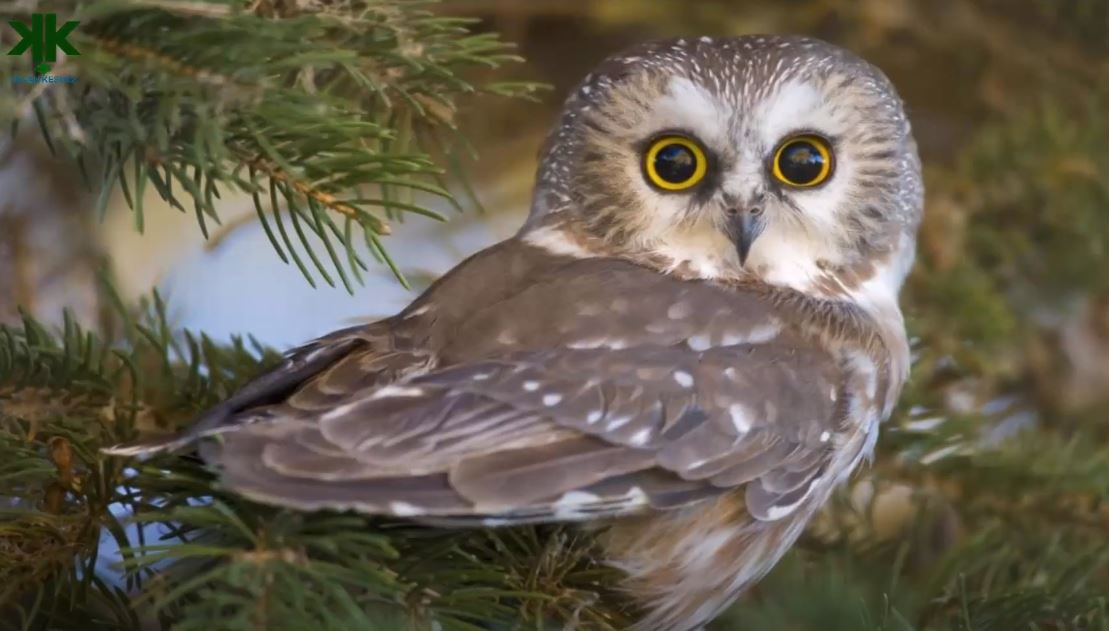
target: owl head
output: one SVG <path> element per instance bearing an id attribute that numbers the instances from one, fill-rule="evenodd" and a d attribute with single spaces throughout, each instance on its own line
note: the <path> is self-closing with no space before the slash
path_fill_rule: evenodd
<path id="1" fill-rule="evenodd" d="M 823 296 L 850 295 L 861 301 L 896 301 L 896 294 L 912 261 L 922 206 L 920 163 L 901 100 L 882 71 L 843 49 L 804 37 L 746 36 L 726 39 L 681 39 L 648 43 L 607 59 L 573 91 L 543 151 L 532 210 L 525 232 L 557 218 L 568 220 L 620 256 L 650 261 L 703 278 L 749 277 Z"/>

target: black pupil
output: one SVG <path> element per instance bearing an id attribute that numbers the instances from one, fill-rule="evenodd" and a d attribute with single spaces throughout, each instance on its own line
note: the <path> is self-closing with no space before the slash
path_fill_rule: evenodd
<path id="1" fill-rule="evenodd" d="M 679 184 L 686 182 L 694 176 L 697 168 L 697 158 L 689 148 L 677 143 L 673 143 L 665 146 L 658 151 L 654 160 L 654 170 L 660 178 L 668 183 Z"/>
<path id="2" fill-rule="evenodd" d="M 782 175 L 790 182 L 796 184 L 810 184 L 819 178 L 824 168 L 825 158 L 813 143 L 806 141 L 795 141 L 786 146 L 782 151 L 778 159 L 778 167 Z"/>

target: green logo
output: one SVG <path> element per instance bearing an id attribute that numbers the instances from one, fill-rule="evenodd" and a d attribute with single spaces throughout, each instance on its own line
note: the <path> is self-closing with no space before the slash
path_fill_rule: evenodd
<path id="1" fill-rule="evenodd" d="M 81 55 L 66 39 L 78 25 L 79 21 L 67 21 L 58 29 L 57 22 L 57 15 L 53 13 L 33 13 L 30 25 L 13 19 L 9 23 L 21 37 L 20 41 L 9 51 L 8 55 L 22 55 L 31 50 L 36 72 L 43 74 L 49 72 L 51 63 L 56 61 L 59 48 L 68 55 Z"/>

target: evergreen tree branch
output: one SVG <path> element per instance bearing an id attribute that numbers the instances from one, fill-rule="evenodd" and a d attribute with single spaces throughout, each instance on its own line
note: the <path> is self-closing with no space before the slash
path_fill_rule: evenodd
<path id="1" fill-rule="evenodd" d="M 100 191 L 98 210 L 103 213 L 117 185 L 133 213 L 137 230 L 145 226 L 144 197 L 148 188 L 181 212 L 193 212 L 205 237 L 220 220 L 219 199 L 228 192 L 253 196 L 263 217 L 268 209 L 279 229 L 288 221 L 293 231 L 268 232 L 281 259 L 294 261 L 311 283 L 317 275 L 333 286 L 337 279 L 349 289 L 360 276 L 354 227 L 382 255 L 380 237 L 390 233 L 388 222 L 408 212 L 439 219 L 415 193 L 449 198 L 434 157 L 437 145 L 450 139 L 457 102 L 472 95 L 528 96 L 537 86 L 522 83 L 474 85 L 463 78 L 468 71 L 517 61 L 509 46 L 490 34 L 470 33 L 468 20 L 438 16 L 427 10 L 427 2 L 404 0 L 309 3 L 214 1 L 204 2 L 72 1 L 49 3 L 9 3 L 0 12 L 7 19 L 25 19 L 32 11 L 51 10 L 81 22 L 70 38 L 81 54 L 67 57 L 52 71 L 78 77 L 73 85 L 15 85 L 0 98 L 0 120 L 16 124 L 32 116 L 53 150 L 73 159 Z M 0 59 L 0 80 L 10 86 L 12 74 L 29 74 L 30 56 Z M 326 260 L 312 254 L 319 239 L 330 253 Z M 334 221 L 350 222 L 340 230 Z"/>

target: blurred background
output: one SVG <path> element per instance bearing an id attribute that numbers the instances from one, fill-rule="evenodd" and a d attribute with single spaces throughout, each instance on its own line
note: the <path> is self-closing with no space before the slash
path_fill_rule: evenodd
<path id="1" fill-rule="evenodd" d="M 122 197 L 112 203 L 103 223 L 84 211 L 90 200 L 45 150 L 7 147 L 0 159 L 0 319 L 12 317 L 19 302 L 49 321 L 68 303 L 87 322 L 104 308 L 91 280 L 100 261 L 109 260 L 123 298 L 135 299 L 156 285 L 168 299 L 173 322 L 220 339 L 241 332 L 283 348 L 349 323 L 394 313 L 435 277 L 475 250 L 512 234 L 526 215 L 537 150 L 565 95 L 602 57 L 647 38 L 755 33 L 802 33 L 854 49 L 888 73 L 906 102 L 926 166 L 927 204 L 918 261 L 902 299 L 916 350 L 913 383 L 881 444 L 885 456 L 844 499 L 867 523 L 817 528 L 812 546 L 865 538 L 875 546 L 917 528 L 926 544 L 911 557 L 879 556 L 888 562 L 929 564 L 951 547 L 1000 528 L 1030 533 L 1028 539 L 1012 538 L 1013 558 L 968 579 L 973 586 L 1048 570 L 1109 543 L 1109 148 L 1109 0 L 453 0 L 434 6 L 444 14 L 481 17 L 480 29 L 501 32 L 528 61 L 507 71 L 511 78 L 548 83 L 540 102 L 483 99 L 478 109 L 464 109 L 457 123 L 478 157 L 463 159 L 469 187 L 457 186 L 464 213 L 439 203 L 445 224 L 410 216 L 385 242 L 415 288 L 404 290 L 383 266 L 350 296 L 342 287 L 313 287 L 275 256 L 247 197 L 224 199 L 224 225 L 205 242 L 191 217 L 166 207 L 150 190 L 145 234 L 138 234 Z M 977 514 L 964 476 L 953 479 L 935 466 L 948 459 L 1018 489 L 988 497 Z M 792 594 L 782 591 L 777 605 L 738 618 L 753 628 L 789 628 Z M 1032 559 L 1022 542 L 1041 546 L 1053 528 L 1070 537 L 1060 523 L 1084 528 L 1085 542 Z M 1035 449 L 1020 448 L 980 458 L 985 449 L 1031 438 L 1043 446 L 1042 459 L 1028 459 Z M 1040 484 L 1058 471 L 1059 483 L 1022 494 L 1016 473 L 1023 469 Z M 811 592 L 843 596 L 837 584 L 810 584 Z M 796 580 L 790 561 L 770 582 Z M 932 497 L 928 520 L 910 498 Z M 883 472 L 907 461 L 915 464 L 886 477 Z M 1083 462 L 1081 472 L 1063 465 Z"/>

